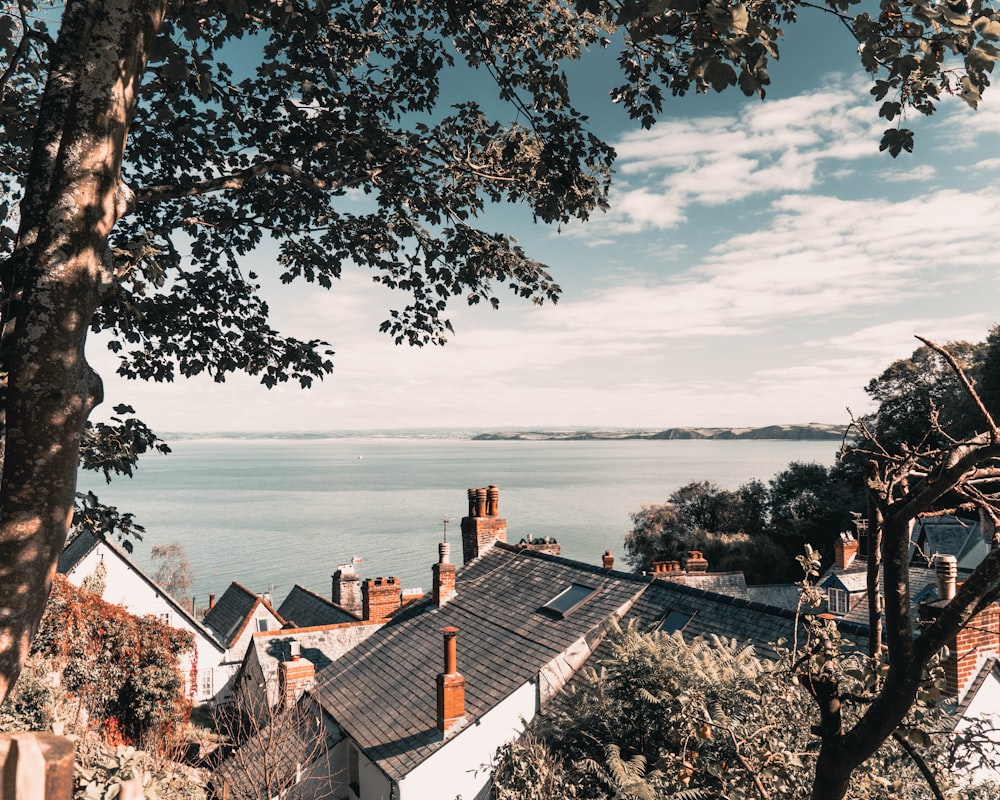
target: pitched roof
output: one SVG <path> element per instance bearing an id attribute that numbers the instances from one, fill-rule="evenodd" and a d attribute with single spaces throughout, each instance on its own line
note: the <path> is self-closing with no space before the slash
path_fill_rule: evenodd
<path id="1" fill-rule="evenodd" d="M 303 628 L 284 628 L 280 630 L 253 633 L 251 646 L 255 651 L 271 703 L 277 702 L 277 691 L 279 664 L 290 659 L 292 641 L 299 643 L 301 656 L 314 664 L 318 672 L 376 632 L 384 624 L 384 620 L 371 621 L 361 621 Z"/>
<path id="2" fill-rule="evenodd" d="M 278 711 L 258 727 L 251 721 L 245 722 L 245 730 L 233 731 L 238 735 L 251 735 L 213 771 L 210 782 L 216 796 L 254 797 L 276 795 L 297 781 L 299 770 L 327 749 L 327 736 L 316 717 L 300 706 Z"/>
<path id="3" fill-rule="evenodd" d="M 623 621 L 637 620 L 641 631 L 657 629 L 663 621 L 673 620 L 668 628 L 681 630 L 685 639 L 715 635 L 753 644 L 758 656 L 775 658 L 774 644 L 782 639 L 790 641 L 794 632 L 796 613 L 791 609 L 724 595 L 697 588 L 664 581 L 654 581 L 635 603 Z M 860 646 L 867 640 L 867 626 L 837 621 L 839 631 Z M 683 621 L 683 625 L 677 627 L 677 621 Z"/>
<path id="4" fill-rule="evenodd" d="M 80 531 L 63 550 L 58 560 L 57 573 L 66 575 L 70 572 L 98 545 L 101 540 L 89 531 Z"/>
<path id="5" fill-rule="evenodd" d="M 151 577 L 136 565 L 128 553 L 106 538 L 87 531 L 81 531 L 65 548 L 58 561 L 57 570 L 59 574 L 68 575 L 88 554 L 101 545 L 127 565 L 128 569 L 145 583 L 157 594 L 207 642 L 222 651 L 225 647 L 211 630 L 193 616 L 189 608 L 166 591 Z"/>
<path id="6" fill-rule="evenodd" d="M 219 639 L 226 647 L 230 647 L 241 635 L 247 622 L 252 616 L 258 605 L 264 605 L 266 609 L 283 624 L 283 619 L 267 601 L 235 580 L 204 618 L 204 624 L 217 635 Z"/>
<path id="7" fill-rule="evenodd" d="M 312 695 L 388 777 L 397 781 L 439 748 L 444 741 L 436 726 L 436 677 L 442 670 L 442 627 L 458 627 L 458 670 L 465 678 L 465 712 L 469 721 L 477 719 L 540 672 L 542 668 L 583 637 L 598 638 L 609 615 L 624 612 L 650 580 L 498 543 L 478 558 L 456 571 L 456 595 L 440 609 L 427 598 L 403 609 L 379 631 L 319 673 Z M 542 611 L 543 606 L 573 583 L 594 588 L 593 593 L 562 617 Z"/>
<path id="8" fill-rule="evenodd" d="M 277 611 L 281 618 L 295 627 L 309 627 L 359 621 L 359 617 L 328 599 L 296 583 Z"/>
<path id="9" fill-rule="evenodd" d="M 950 515 L 934 517 L 921 517 L 916 521 L 911 538 L 914 544 L 912 558 L 913 563 L 928 563 L 936 554 L 949 554 L 955 556 L 961 567 L 974 567 L 989 553 L 989 547 L 982 537 L 979 522 L 960 518 Z"/>
<path id="10" fill-rule="evenodd" d="M 656 574 L 658 579 L 735 597 L 748 597 L 748 588 L 743 571 L 716 572 L 676 571 Z"/>

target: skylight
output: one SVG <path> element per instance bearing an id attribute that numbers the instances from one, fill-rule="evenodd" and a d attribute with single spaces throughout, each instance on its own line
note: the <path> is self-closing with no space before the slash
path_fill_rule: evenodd
<path id="1" fill-rule="evenodd" d="M 671 610 L 667 614 L 656 630 L 669 634 L 683 630 L 694 615 L 675 610 Z"/>
<path id="2" fill-rule="evenodd" d="M 596 588 L 580 584 L 573 583 L 542 606 L 542 610 L 561 618 L 565 618 L 583 604 L 592 594 L 596 592 Z"/>

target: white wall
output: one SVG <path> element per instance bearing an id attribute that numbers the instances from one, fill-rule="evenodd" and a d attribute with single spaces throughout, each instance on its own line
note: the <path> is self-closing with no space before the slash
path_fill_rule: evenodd
<path id="1" fill-rule="evenodd" d="M 493 759 L 499 746 L 523 732 L 525 722 L 531 721 L 537 711 L 538 690 L 535 681 L 523 685 L 476 722 L 460 730 L 442 747 L 399 782 L 400 800 L 452 800 L 459 796 L 464 800 L 475 800 L 488 786 Z M 375 800 L 375 795 L 364 794 L 361 800 Z"/>
<path id="2" fill-rule="evenodd" d="M 980 766 L 971 770 L 967 780 L 971 783 L 979 783 L 987 781 L 1000 782 L 1000 681 L 991 671 L 970 704 L 965 714 L 956 727 L 956 732 L 960 733 L 971 727 L 975 720 L 983 720 L 988 723 L 986 727 L 992 729 L 985 736 L 993 744 L 991 753 L 988 746 L 984 757 L 973 756 L 972 761 Z"/>
<path id="3" fill-rule="evenodd" d="M 150 615 L 161 619 L 172 627 L 193 633 L 198 667 L 198 677 L 193 696 L 196 703 L 208 700 L 225 684 L 228 674 L 217 675 L 217 668 L 223 658 L 223 651 L 177 611 L 171 602 L 161 593 L 157 591 L 116 553 L 103 543 L 98 543 L 66 576 L 69 581 L 77 586 L 93 574 L 102 560 L 106 571 L 103 600 L 123 607 L 131 614 L 138 616 Z M 213 693 L 209 694 L 202 690 L 208 688 L 203 680 L 204 672 L 212 670 Z M 191 662 L 190 658 L 181 660 L 185 682 L 189 679 Z"/>

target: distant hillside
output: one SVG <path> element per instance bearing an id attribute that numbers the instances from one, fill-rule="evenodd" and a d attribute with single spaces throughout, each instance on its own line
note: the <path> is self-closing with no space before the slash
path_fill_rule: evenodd
<path id="1" fill-rule="evenodd" d="M 517 432 L 482 433 L 472 436 L 473 440 L 482 441 L 496 440 L 511 441 L 648 440 L 689 440 L 693 439 L 712 440 L 841 440 L 844 434 L 844 426 L 816 423 L 800 424 L 774 425 L 756 428 L 745 427 L 739 428 L 678 427 L 658 431 L 634 430 L 525 431 Z"/>

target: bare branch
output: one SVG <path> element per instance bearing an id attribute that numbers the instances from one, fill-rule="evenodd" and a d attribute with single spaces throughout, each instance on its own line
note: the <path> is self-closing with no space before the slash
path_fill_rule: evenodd
<path id="1" fill-rule="evenodd" d="M 937 782 L 934 774 L 921 755 L 905 738 L 898 729 L 892 733 L 894 739 L 900 746 L 911 758 L 924 778 L 935 799 L 936 800 L 946 800 Z"/>
<path id="2" fill-rule="evenodd" d="M 930 340 L 917 335 L 916 338 L 942 357 L 953 370 L 969 397 L 978 409 L 989 429 L 992 443 L 1000 443 L 1000 430 L 990 413 L 986 408 L 975 389 L 973 384 L 955 358 L 946 349 Z"/>

